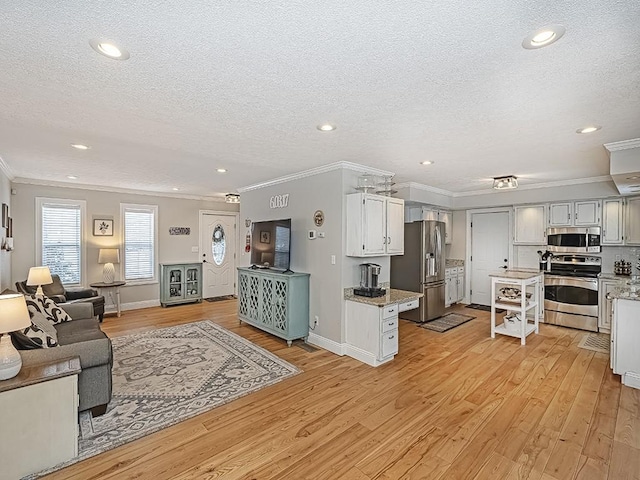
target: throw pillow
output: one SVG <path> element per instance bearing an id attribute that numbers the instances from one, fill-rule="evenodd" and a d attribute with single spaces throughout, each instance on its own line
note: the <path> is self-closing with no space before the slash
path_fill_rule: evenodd
<path id="1" fill-rule="evenodd" d="M 25 295 L 25 299 L 29 310 L 35 313 L 37 312 L 43 314 L 53 325 L 64 322 L 71 321 L 72 319 L 65 311 L 49 298 L 45 296 L 33 295 Z"/>
<path id="2" fill-rule="evenodd" d="M 51 348 L 58 346 L 57 339 L 57 331 L 45 316 L 37 312 L 36 313 L 30 312 L 31 320 L 31 326 L 15 332 L 11 334 L 14 345 L 19 349 Z"/>

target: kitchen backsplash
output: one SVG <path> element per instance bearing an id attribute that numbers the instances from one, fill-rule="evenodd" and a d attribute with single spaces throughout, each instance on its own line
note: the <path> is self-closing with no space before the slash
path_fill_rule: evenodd
<path id="1" fill-rule="evenodd" d="M 539 257 L 536 251 L 540 250 L 544 252 L 547 248 L 545 244 L 538 246 L 514 246 L 514 267 L 539 268 Z M 606 273 L 612 273 L 614 262 L 618 254 L 622 260 L 634 261 L 631 251 L 634 247 L 617 246 L 603 246 L 601 253 L 592 255 L 601 257 L 602 261 L 602 271 Z"/>

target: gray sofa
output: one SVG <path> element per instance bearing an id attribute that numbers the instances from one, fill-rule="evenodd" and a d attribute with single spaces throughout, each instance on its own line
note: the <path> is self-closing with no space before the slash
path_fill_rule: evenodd
<path id="1" fill-rule="evenodd" d="M 31 365 L 76 356 L 80 358 L 81 370 L 78 379 L 79 411 L 91 410 L 94 416 L 103 414 L 111 398 L 112 390 L 112 380 L 111 371 L 113 360 L 111 342 L 107 336 L 101 331 L 99 322 L 93 315 L 93 305 L 89 303 L 64 304 L 64 310 L 70 315 L 73 320 L 55 325 L 58 337 L 59 346 L 45 349 L 20 350 L 23 365 Z"/>

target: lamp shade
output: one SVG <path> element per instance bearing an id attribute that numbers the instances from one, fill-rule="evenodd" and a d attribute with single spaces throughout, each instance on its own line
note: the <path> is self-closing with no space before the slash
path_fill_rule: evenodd
<path id="1" fill-rule="evenodd" d="M 11 332 L 29 327 L 31 324 L 31 320 L 24 296 L 20 294 L 12 294 L 10 295 L 0 295 L 0 334 Z"/>
<path id="2" fill-rule="evenodd" d="M 27 285 L 32 286 L 36 286 L 45 285 L 53 283 L 49 267 L 45 266 L 41 266 L 39 267 L 32 267 L 30 268 L 27 280 Z"/>
<path id="3" fill-rule="evenodd" d="M 99 249 L 99 255 L 98 262 L 99 264 L 114 263 L 119 263 L 119 249 L 115 248 L 110 248 L 108 249 Z"/>

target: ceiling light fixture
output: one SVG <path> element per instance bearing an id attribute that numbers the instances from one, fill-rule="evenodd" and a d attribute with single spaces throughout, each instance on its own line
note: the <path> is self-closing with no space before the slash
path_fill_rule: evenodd
<path id="1" fill-rule="evenodd" d="M 420 162 L 421 165 L 430 165 L 434 164 L 434 162 L 429 160 L 424 161 Z"/>
<path id="2" fill-rule="evenodd" d="M 227 171 L 226 169 L 222 168 L 218 168 L 216 171 L 219 173 L 226 173 Z"/>
<path id="3" fill-rule="evenodd" d="M 594 125 L 586 127 L 576 130 L 576 133 L 581 134 L 585 134 L 592 133 L 601 129 L 603 127 L 595 125 Z"/>
<path id="4" fill-rule="evenodd" d="M 551 25 L 549 26 L 543 27 L 527 35 L 522 43 L 523 48 L 528 49 L 535 49 L 544 47 L 556 42 L 558 40 L 565 34 L 566 28 L 561 25 Z"/>
<path id="5" fill-rule="evenodd" d="M 79 150 L 87 150 L 91 148 L 90 146 L 82 144 L 71 144 L 72 147 Z"/>
<path id="6" fill-rule="evenodd" d="M 230 193 L 225 195 L 225 199 L 226 203 L 240 203 L 240 195 L 238 194 L 234 194 Z"/>
<path id="7" fill-rule="evenodd" d="M 335 125 L 327 123 L 323 124 L 321 124 L 317 126 L 317 129 L 324 132 L 328 132 L 333 131 L 337 128 Z"/>
<path id="8" fill-rule="evenodd" d="M 79 177 L 72 175 L 68 175 L 67 178 L 71 180 L 75 180 Z"/>
<path id="9" fill-rule="evenodd" d="M 172 190 L 175 191 L 179 191 L 179 188 L 177 187 L 173 187 Z"/>
<path id="10" fill-rule="evenodd" d="M 95 39 L 91 39 L 89 42 L 92 48 L 98 53 L 112 59 L 119 60 L 126 60 L 130 58 L 129 52 L 125 49 L 117 45 L 113 42 L 108 40 Z"/>
<path id="11" fill-rule="evenodd" d="M 493 187 L 495 189 L 501 190 L 504 189 L 514 189 L 518 187 L 517 177 L 510 175 L 511 176 L 497 177 L 494 178 Z"/>
<path id="12" fill-rule="evenodd" d="M 640 177 L 640 176 L 636 175 L 637 176 L 626 177 L 627 180 L 632 180 L 639 179 Z"/>

